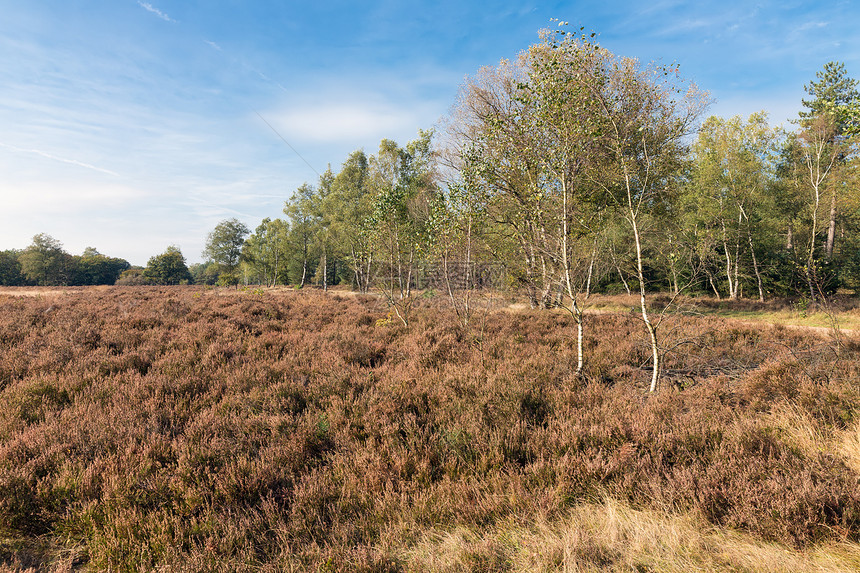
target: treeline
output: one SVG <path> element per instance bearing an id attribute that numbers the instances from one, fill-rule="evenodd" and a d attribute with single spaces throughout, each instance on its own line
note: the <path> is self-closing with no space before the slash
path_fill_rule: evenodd
<path id="1" fill-rule="evenodd" d="M 61 242 L 47 234 L 42 233 L 33 237 L 32 244 L 23 250 L 10 250 L 0 251 L 0 286 L 73 286 L 96 285 L 165 285 L 188 284 L 195 282 L 192 270 L 199 272 L 206 265 L 193 265 L 189 269 L 179 247 L 169 246 L 164 253 L 151 257 L 146 267 L 134 267 L 125 259 L 105 256 L 92 247 L 87 247 L 81 255 L 72 255 L 65 251 Z"/>
<path id="2" fill-rule="evenodd" d="M 231 279 L 268 284 L 349 284 L 362 291 L 374 287 L 400 299 L 421 282 L 453 291 L 488 282 L 524 289 L 533 306 L 549 307 L 591 292 L 680 291 L 726 297 L 804 296 L 816 299 L 842 289 L 854 290 L 860 286 L 860 196 L 857 192 L 858 81 L 848 77 L 842 64 L 829 62 L 805 88 L 810 97 L 791 129 L 770 126 L 764 111 L 745 117 L 702 119 L 708 96 L 678 78 L 677 68 L 642 65 L 602 49 L 589 38 L 561 31 L 550 34 L 515 60 L 481 70 L 462 87 L 459 98 L 438 134 L 423 132 L 405 147 L 384 139 L 376 156 L 354 151 L 336 173 L 328 169 L 315 185 L 305 184 L 286 202 L 284 219 L 265 220 L 245 241 Z"/>
<path id="3" fill-rule="evenodd" d="M 63 281 L 176 284 L 347 285 L 364 292 L 372 288 L 386 295 L 396 311 L 406 311 L 413 289 L 431 287 L 449 296 L 456 311 L 468 320 L 470 291 L 483 285 L 522 290 L 534 308 L 566 305 L 579 317 L 579 301 L 593 292 L 707 293 L 720 298 L 802 296 L 816 300 L 842 289 L 854 292 L 860 285 L 860 195 L 857 191 L 857 133 L 860 126 L 860 94 L 841 63 L 828 63 L 806 87 L 809 98 L 790 129 L 771 126 L 764 111 L 745 118 L 704 118 L 709 96 L 679 77 L 677 67 L 649 65 L 608 52 L 587 35 L 568 33 L 563 25 L 513 60 L 483 69 L 463 84 L 457 101 L 437 131 L 422 131 L 406 146 L 384 139 L 375 155 L 353 151 L 336 172 L 329 167 L 314 184 L 305 183 L 285 202 L 283 218 L 264 219 L 253 231 L 236 219 L 222 221 L 207 238 L 204 263 L 189 267 L 175 246 L 152 258 L 145 269 L 120 268 L 98 276 L 73 270 L 95 261 L 86 255 L 58 266 L 34 264 L 43 247 L 3 253 L 3 284 L 58 284 Z"/>
<path id="4" fill-rule="evenodd" d="M 248 279 L 274 284 L 280 280 L 327 285 L 345 281 L 361 292 L 373 288 L 385 295 L 394 314 L 408 325 L 413 286 L 434 286 L 447 294 L 458 317 L 467 325 L 471 314 L 470 292 L 486 282 L 523 291 L 534 308 L 565 307 L 577 324 L 578 373 L 585 362 L 582 302 L 592 291 L 637 293 L 642 321 L 650 341 L 653 368 L 651 391 L 656 388 L 664 349 L 658 334 L 661 319 L 646 303 L 646 292 L 710 294 L 719 298 L 802 296 L 816 303 L 841 289 L 855 290 L 860 284 L 860 199 L 857 192 L 857 134 L 860 127 L 860 93 L 842 64 L 831 62 L 804 88 L 809 95 L 792 129 L 771 127 L 764 112 L 745 118 L 702 118 L 710 102 L 707 94 L 681 79 L 676 66 L 645 65 L 602 49 L 589 35 L 568 33 L 563 26 L 513 60 L 481 70 L 464 84 L 433 145 L 428 131 L 404 147 L 384 139 L 376 157 L 357 150 L 347 158 L 338 174 L 327 169 L 315 186 L 304 184 L 286 204 L 284 221 L 266 221 L 247 239 L 238 262 Z"/>
<path id="5" fill-rule="evenodd" d="M 100 285 L 114 284 L 123 273 L 132 267 L 125 259 L 111 257 L 101 254 L 97 249 L 89 247 L 80 255 L 72 255 L 66 252 L 59 241 L 46 234 L 38 234 L 33 239 L 32 244 L 23 250 L 8 250 L 0 251 L 0 285 L 11 286 Z"/>

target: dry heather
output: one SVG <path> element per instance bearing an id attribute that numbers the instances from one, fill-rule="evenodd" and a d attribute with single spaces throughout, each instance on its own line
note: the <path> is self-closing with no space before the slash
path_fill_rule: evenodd
<path id="1" fill-rule="evenodd" d="M 664 386 L 654 397 L 644 394 L 649 352 L 635 312 L 588 316 L 586 377 L 575 378 L 571 320 L 555 313 L 486 313 L 465 330 L 432 300 L 417 306 L 408 329 L 389 319 L 378 298 L 303 293 L 238 292 L 223 297 L 197 288 L 118 287 L 46 297 L 0 296 L 0 563 L 14 570 L 377 571 L 769 570 L 850 570 L 857 566 L 860 531 L 860 427 L 858 423 L 858 343 L 843 335 L 838 344 L 791 329 L 732 324 L 710 317 L 670 317 L 661 327 L 668 351 Z"/>

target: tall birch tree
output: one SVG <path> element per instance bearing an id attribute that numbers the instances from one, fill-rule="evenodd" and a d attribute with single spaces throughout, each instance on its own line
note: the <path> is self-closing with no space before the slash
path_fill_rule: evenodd
<path id="1" fill-rule="evenodd" d="M 593 51 L 597 56 L 592 65 L 582 71 L 581 77 L 600 109 L 601 143 L 606 155 L 602 168 L 595 180 L 604 190 L 609 201 L 617 208 L 629 225 L 633 236 L 641 315 L 650 339 L 652 363 L 651 393 L 656 390 L 661 368 L 657 329 L 658 325 L 649 314 L 646 303 L 646 282 L 643 263 L 643 222 L 664 208 L 682 159 L 686 152 L 686 140 L 707 103 L 707 98 L 692 85 L 686 85 L 678 78 L 676 67 L 644 66 L 634 59 L 616 56 L 586 41 L 567 39 L 579 43 L 579 49 Z"/>

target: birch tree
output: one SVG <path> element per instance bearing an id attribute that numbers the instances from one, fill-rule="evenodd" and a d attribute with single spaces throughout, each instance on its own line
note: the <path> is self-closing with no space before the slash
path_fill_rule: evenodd
<path id="1" fill-rule="evenodd" d="M 271 219 L 266 217 L 250 236 L 245 241 L 242 258 L 259 281 L 266 286 L 274 286 L 287 280 L 286 263 L 288 256 L 288 238 L 290 230 L 288 222 L 278 219 Z"/>
<path id="2" fill-rule="evenodd" d="M 722 253 L 725 265 L 723 274 L 727 284 L 729 298 L 737 299 L 741 291 L 741 281 L 746 272 L 742 273 L 742 254 L 747 253 L 755 277 L 759 300 L 764 301 L 765 296 L 760 259 L 761 246 L 757 238 L 771 202 L 767 191 L 774 174 L 781 131 L 768 126 L 766 112 L 757 112 L 744 121 L 739 115 L 727 120 L 713 116 L 705 121 L 693 146 L 694 158 L 694 171 L 693 192 L 698 198 L 699 222 L 706 227 L 714 226 L 722 246 Z"/>
<path id="3" fill-rule="evenodd" d="M 316 267 L 317 261 L 316 250 L 318 246 L 318 240 L 321 235 L 322 215 L 320 207 L 320 198 L 315 187 L 304 182 L 285 204 L 283 211 L 289 218 L 291 222 L 289 234 L 289 240 L 294 263 L 298 268 L 293 274 L 299 277 L 298 286 L 303 289 L 309 278 L 309 265 Z M 330 169 L 320 178 L 324 180 L 331 178 Z"/>
<path id="4" fill-rule="evenodd" d="M 825 184 L 829 182 L 843 149 L 842 144 L 834 139 L 836 124 L 832 115 L 823 113 L 806 121 L 796 140 L 797 144 L 794 148 L 798 154 L 797 161 L 800 165 L 795 172 L 800 182 L 800 188 L 807 190 L 810 223 L 804 268 L 804 272 L 811 299 L 816 300 L 822 288 L 822 277 L 819 272 L 816 252 L 819 247 L 817 237 L 821 230 L 823 215 L 821 211 L 825 190 Z"/>
<path id="5" fill-rule="evenodd" d="M 555 306 L 560 267 L 557 260 L 551 256 L 552 248 L 546 231 L 550 224 L 549 196 L 542 187 L 540 152 L 530 128 L 534 127 L 529 98 L 524 97 L 523 87 L 528 83 L 528 54 L 522 54 L 516 61 L 503 60 L 497 67 L 484 67 L 462 87 L 459 99 L 446 123 L 449 163 L 462 173 L 469 172 L 472 186 L 480 187 L 485 206 L 488 243 L 496 259 L 503 261 L 514 280 L 525 288 L 531 306 L 545 308 Z"/>
<path id="6" fill-rule="evenodd" d="M 429 232 L 432 206 L 437 192 L 434 173 L 434 159 L 430 144 L 433 132 L 420 131 L 418 137 L 401 148 L 395 141 L 385 139 L 381 143 L 378 155 L 370 158 L 369 188 L 372 195 L 371 211 L 367 224 L 372 235 L 378 263 L 385 269 L 385 276 L 380 277 L 379 286 L 389 305 L 404 324 L 408 326 L 408 315 L 413 301 L 412 288 L 420 264 L 429 251 L 428 247 L 433 239 Z"/>
<path id="7" fill-rule="evenodd" d="M 245 238 L 250 232 L 247 226 L 236 218 L 231 218 L 218 223 L 214 229 L 208 234 L 205 247 L 202 253 L 203 257 L 208 258 L 220 265 L 221 270 L 220 283 L 238 286 L 239 278 L 235 272 L 241 260 Z"/>
<path id="8" fill-rule="evenodd" d="M 530 149 L 536 150 L 535 161 L 538 167 L 536 184 L 541 195 L 547 198 L 541 244 L 547 256 L 560 271 L 560 287 L 567 295 L 570 305 L 565 307 L 574 319 L 577 329 L 577 375 L 582 372 L 584 365 L 584 315 L 580 299 L 588 292 L 595 257 L 597 229 L 589 225 L 595 212 L 601 210 L 601 205 L 595 201 L 590 175 L 599 169 L 602 153 L 600 146 L 602 128 L 598 103 L 579 78 L 584 70 L 592 69 L 599 57 L 597 46 L 589 43 L 585 35 L 574 41 L 569 34 L 560 31 L 543 33 L 543 42 L 530 48 L 528 62 L 528 82 L 523 84 L 517 96 L 529 113 L 522 118 Z"/>
<path id="9" fill-rule="evenodd" d="M 685 140 L 707 103 L 705 96 L 692 85 L 686 85 L 678 79 L 677 69 L 657 66 L 642 66 L 637 60 L 616 56 L 579 39 L 579 49 L 593 51 L 597 58 L 590 67 L 582 70 L 581 78 L 600 108 L 601 142 L 606 155 L 602 168 L 594 181 L 603 188 L 609 201 L 617 208 L 629 225 L 633 236 L 641 315 L 650 339 L 652 362 L 651 392 L 656 390 L 660 372 L 660 353 L 656 323 L 649 316 L 646 301 L 646 283 L 643 265 L 643 220 L 664 208 L 681 160 L 685 153 Z"/>
<path id="10" fill-rule="evenodd" d="M 325 186 L 328 190 L 323 196 L 321 207 L 328 235 L 323 243 L 321 268 L 327 273 L 328 256 L 333 255 L 340 257 L 345 261 L 353 276 L 353 281 L 360 292 L 367 293 L 370 288 L 374 264 L 372 231 L 369 222 L 373 208 L 372 201 L 373 197 L 369 179 L 369 159 L 363 150 L 357 150 L 350 154 L 339 173 Z"/>

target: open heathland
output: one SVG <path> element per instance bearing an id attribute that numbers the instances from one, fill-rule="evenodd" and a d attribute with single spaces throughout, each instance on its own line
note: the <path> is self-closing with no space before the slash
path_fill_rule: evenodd
<path id="1" fill-rule="evenodd" d="M 860 340 L 851 332 L 819 332 L 690 313 L 667 314 L 659 328 L 665 359 L 659 390 L 648 395 L 650 344 L 637 312 L 606 310 L 586 314 L 584 374 L 577 377 L 574 320 L 562 311 L 480 310 L 465 327 L 440 297 L 424 296 L 413 307 L 407 328 L 374 296 L 309 291 L 207 290 L 197 287 L 110 287 L 59 291 L 0 292 L 0 566 L 11 570 L 332 571 L 725 571 L 860 570 Z"/>

